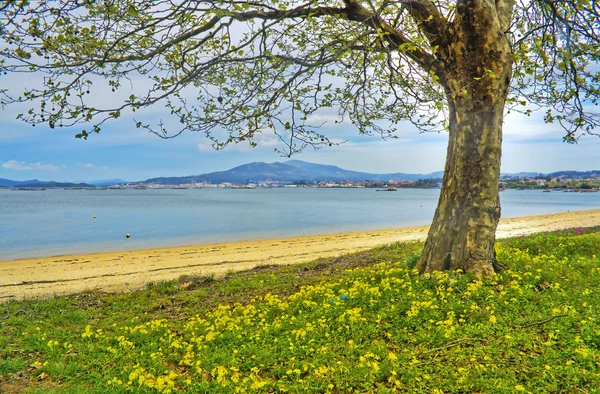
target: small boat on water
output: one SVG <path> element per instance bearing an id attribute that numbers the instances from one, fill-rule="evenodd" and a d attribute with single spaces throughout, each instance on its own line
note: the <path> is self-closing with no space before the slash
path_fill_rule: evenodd
<path id="1" fill-rule="evenodd" d="M 397 189 L 393 187 L 389 187 L 391 188 L 383 189 L 378 189 L 375 191 L 397 191 Z"/>
<path id="2" fill-rule="evenodd" d="M 545 193 L 548 193 L 552 191 L 548 189 L 546 189 L 542 191 Z"/>

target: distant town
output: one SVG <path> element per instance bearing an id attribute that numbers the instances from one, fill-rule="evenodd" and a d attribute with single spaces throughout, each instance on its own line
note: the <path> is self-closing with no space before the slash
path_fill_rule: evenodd
<path id="1" fill-rule="evenodd" d="M 414 181 L 405 181 L 401 179 L 391 179 L 385 182 L 371 181 L 315 182 L 298 181 L 292 182 L 268 181 L 251 182 L 240 184 L 225 182 L 217 184 L 200 182 L 196 183 L 176 184 L 148 183 L 130 183 L 109 186 L 108 189 L 134 188 L 139 189 L 179 189 L 212 188 L 250 189 L 259 188 L 293 188 L 302 187 L 325 188 L 428 188 L 441 188 L 442 178 L 427 178 Z M 521 190 L 530 189 L 557 190 L 591 192 L 600 190 L 600 174 L 590 177 L 576 177 L 570 178 L 565 176 L 553 177 L 537 177 L 510 175 L 503 176 L 499 185 L 500 190 L 513 189 Z"/>
<path id="2" fill-rule="evenodd" d="M 205 182 L 197 182 L 178 184 L 152 183 L 142 182 L 130 182 L 99 187 L 91 185 L 82 186 L 80 183 L 73 186 L 64 183 L 59 186 L 47 185 L 43 187 L 29 186 L 12 188 L 21 190 L 32 189 L 56 188 L 77 189 L 109 189 L 113 190 L 124 189 L 189 189 L 212 188 L 246 189 L 265 188 L 368 188 L 385 189 L 389 191 L 400 188 L 420 188 L 429 189 L 441 187 L 442 178 L 428 178 L 415 181 L 405 181 L 401 179 L 391 179 L 385 182 L 373 181 L 312 182 L 300 181 L 289 182 L 268 180 L 264 181 L 242 183 L 222 182 L 217 184 Z M 600 175 L 586 178 L 576 177 L 572 178 L 564 177 L 536 177 L 508 175 L 502 177 L 499 187 L 501 191 L 508 189 L 527 190 L 541 189 L 551 191 L 570 191 L 593 192 L 600 190 Z"/>
<path id="3" fill-rule="evenodd" d="M 432 179 L 424 179 L 416 181 L 404 181 L 401 179 L 391 179 L 386 182 L 372 181 L 352 181 L 332 182 L 318 181 L 320 182 L 295 181 L 291 182 L 266 180 L 241 184 L 228 182 L 224 182 L 216 184 L 202 182 L 178 184 L 148 183 L 129 183 L 118 185 L 113 185 L 106 187 L 109 189 L 132 188 L 143 189 L 183 189 L 206 188 L 222 188 L 243 189 L 266 188 L 296 188 L 301 187 L 324 188 L 388 188 L 392 187 L 397 188 L 432 188 L 441 187 L 441 178 L 434 178 Z"/>
<path id="4" fill-rule="evenodd" d="M 597 173 L 593 173 L 589 175 L 582 176 L 565 174 L 557 176 L 545 176 L 531 177 L 527 176 L 523 177 L 511 175 L 506 175 L 501 177 L 500 190 L 511 189 L 516 189 L 520 190 L 527 189 L 542 189 L 550 191 L 554 190 L 590 192 L 595 192 L 600 190 L 600 171 Z"/>
<path id="5" fill-rule="evenodd" d="M 299 188 L 303 187 L 320 188 L 373 188 L 383 191 L 393 191 L 399 188 L 441 188 L 443 174 L 441 171 L 428 174 L 392 173 L 386 174 L 375 174 L 346 170 L 335 166 L 310 163 L 297 160 L 292 160 L 285 162 L 264 163 L 260 162 L 244 164 L 229 170 L 190 176 L 151 178 L 143 181 L 129 182 L 118 179 L 85 183 L 71 183 L 33 180 L 27 181 L 13 181 L 6 179 L 0 179 L 0 187 L 24 190 L 38 190 L 48 188 L 87 189 L 186 189 L 209 188 L 252 189 L 259 188 Z M 548 174 L 532 173 L 502 174 L 499 186 L 499 190 L 514 189 L 534 189 L 592 192 L 600 190 L 600 170 L 582 171 L 560 171 Z"/>

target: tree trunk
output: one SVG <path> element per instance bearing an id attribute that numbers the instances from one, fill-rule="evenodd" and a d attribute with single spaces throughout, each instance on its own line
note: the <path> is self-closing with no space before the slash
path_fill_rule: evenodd
<path id="1" fill-rule="evenodd" d="M 450 105 L 449 142 L 442 187 L 436 212 L 417 269 L 422 273 L 437 270 L 460 269 L 473 272 L 478 277 L 494 274 L 495 251 L 494 253 L 495 233 L 500 216 L 499 184 L 504 100 L 487 108 L 471 113 L 461 105 Z"/>
<path id="2" fill-rule="evenodd" d="M 512 60 L 509 46 L 504 34 L 505 28 L 495 12 L 493 2 L 467 0 L 458 3 L 456 22 L 452 26 L 453 41 L 440 50 L 439 55 L 444 62 L 444 74 L 440 78 L 446 90 L 449 113 L 449 140 L 443 182 L 437 209 L 420 259 L 416 268 L 422 273 L 438 270 L 460 270 L 473 272 L 478 278 L 495 274 L 495 233 L 500 217 L 499 185 L 501 154 L 503 113 L 508 91 L 512 67 Z"/>

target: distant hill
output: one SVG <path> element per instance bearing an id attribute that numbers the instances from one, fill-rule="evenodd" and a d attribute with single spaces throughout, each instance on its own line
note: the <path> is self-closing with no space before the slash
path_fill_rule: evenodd
<path id="1" fill-rule="evenodd" d="M 216 184 L 226 182 L 243 184 L 268 181 L 285 182 L 297 182 L 301 181 L 312 182 L 372 181 L 386 181 L 392 179 L 400 179 L 411 181 L 428 178 L 438 178 L 442 176 L 442 171 L 429 174 L 413 174 L 399 173 L 377 174 L 345 170 L 336 166 L 316 164 L 297 160 L 291 160 L 283 163 L 279 162 L 270 163 L 256 162 L 242 165 L 228 170 L 198 175 L 179 177 L 164 177 L 147 179 L 144 183 L 170 184 L 180 184 L 202 182 L 207 182 Z"/>
<path id="2" fill-rule="evenodd" d="M 393 173 L 377 174 L 346 170 L 336 166 L 330 165 L 324 165 L 311 163 L 298 160 L 291 160 L 284 163 L 303 170 L 311 172 L 320 176 L 327 177 L 336 178 L 340 180 L 357 181 L 367 180 L 372 181 L 386 181 L 392 179 L 401 179 L 407 181 L 415 181 L 419 179 L 434 178 L 440 178 L 444 175 L 442 171 L 426 174 Z"/>
<path id="3" fill-rule="evenodd" d="M 505 174 L 501 174 L 501 178 L 510 177 L 528 177 L 533 178 L 540 177 L 544 177 L 556 178 L 561 177 L 573 179 L 583 178 L 596 177 L 600 176 L 600 170 L 581 171 L 567 170 L 556 171 L 558 172 L 547 173 L 547 174 L 536 172 L 524 172 Z"/>
<path id="4" fill-rule="evenodd" d="M 96 186 L 90 184 L 84 183 L 57 182 L 53 181 L 46 182 L 30 183 L 25 183 L 17 185 L 14 187 L 25 188 L 96 188 Z"/>
<path id="5" fill-rule="evenodd" d="M 600 170 L 593 170 L 589 171 L 560 171 L 547 174 L 547 176 L 554 178 L 555 177 L 561 177 L 559 176 L 570 178 L 583 178 L 600 176 Z"/>
<path id="6" fill-rule="evenodd" d="M 241 165 L 226 171 L 221 171 L 203 174 L 178 177 L 165 177 L 151 178 L 138 183 L 150 183 L 174 185 L 203 182 L 217 184 L 227 182 L 238 184 L 243 184 L 270 181 L 285 183 L 298 182 L 338 182 L 349 181 L 353 182 L 366 181 L 385 182 L 389 180 L 401 179 L 405 181 L 417 181 L 421 179 L 442 178 L 444 173 L 440 171 L 427 174 L 395 173 L 378 174 L 346 170 L 336 166 L 318 164 L 297 160 L 291 160 L 284 162 L 277 162 L 271 163 L 257 162 Z M 16 181 L 0 178 L 0 187 L 63 188 L 84 188 L 103 187 L 111 185 L 128 183 L 120 179 L 111 179 L 101 180 L 84 183 L 76 183 L 32 180 L 24 181 Z M 583 178 L 594 176 L 600 176 L 600 170 L 592 170 L 590 171 L 559 171 L 547 174 L 533 172 L 503 173 L 501 177 L 540 177 L 544 176 L 555 177 Z"/>
<path id="7" fill-rule="evenodd" d="M 22 181 L 14 181 L 6 179 L 0 178 L 0 187 L 32 188 L 95 188 L 96 186 L 86 183 L 57 182 L 53 181 L 40 181 L 36 179 L 32 180 Z"/>
<path id="8" fill-rule="evenodd" d="M 9 187 L 13 187 L 23 183 L 32 183 L 41 182 L 37 180 L 37 179 L 25 181 L 15 181 L 7 179 L 1 178 L 0 179 L 0 186 Z"/>
<path id="9" fill-rule="evenodd" d="M 533 178 L 537 177 L 541 177 L 544 175 L 543 174 L 536 172 L 519 172 L 517 173 L 503 173 L 501 174 L 501 178 L 508 177 L 513 177 L 511 178 L 517 177 L 521 177 L 523 178 L 528 177 Z"/>
<path id="10" fill-rule="evenodd" d="M 199 182 L 207 182 L 216 184 L 225 182 L 238 183 L 247 183 L 270 180 L 282 182 L 307 181 L 312 180 L 313 176 L 310 172 L 299 170 L 298 168 L 277 162 L 273 163 L 254 162 L 236 167 L 226 171 L 222 171 L 198 175 L 179 177 L 168 177 L 152 178 L 143 182 L 147 183 L 170 184 L 181 184 Z"/>

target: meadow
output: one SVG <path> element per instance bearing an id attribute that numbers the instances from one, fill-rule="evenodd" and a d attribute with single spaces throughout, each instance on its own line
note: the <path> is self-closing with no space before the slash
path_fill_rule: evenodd
<path id="1" fill-rule="evenodd" d="M 600 386 L 600 236 L 599 228 L 581 228 L 499 240 L 496 255 L 505 271 L 483 281 L 461 272 L 443 272 L 420 276 L 414 269 L 422 243 L 397 243 L 354 254 L 290 266 L 266 266 L 216 279 L 211 277 L 183 276 L 178 281 L 151 283 L 142 291 L 118 294 L 86 293 L 73 296 L 0 303 L 0 392 L 67 393 L 147 392 L 152 393 L 259 393 L 282 392 L 296 393 L 401 392 L 428 393 L 548 393 L 597 393 Z"/>

